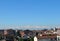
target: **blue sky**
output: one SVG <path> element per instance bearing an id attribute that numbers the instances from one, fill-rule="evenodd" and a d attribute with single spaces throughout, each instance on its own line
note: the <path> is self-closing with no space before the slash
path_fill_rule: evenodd
<path id="1" fill-rule="evenodd" d="M 3 25 L 1 24 L 6 25 L 19 25 L 17 24 L 22 25 L 60 25 L 60 0 L 0 0 L 0 24 Z"/>

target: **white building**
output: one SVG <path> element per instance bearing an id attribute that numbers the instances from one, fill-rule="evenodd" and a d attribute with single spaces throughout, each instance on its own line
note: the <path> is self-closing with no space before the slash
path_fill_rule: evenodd
<path id="1" fill-rule="evenodd" d="M 60 40 L 60 29 L 57 29 L 57 41 Z"/>
<path id="2" fill-rule="evenodd" d="M 34 41 L 38 41 L 38 39 L 35 35 L 34 40 Z"/>
<path id="3" fill-rule="evenodd" d="M 60 35 L 58 36 L 57 34 L 57 41 L 60 40 Z"/>

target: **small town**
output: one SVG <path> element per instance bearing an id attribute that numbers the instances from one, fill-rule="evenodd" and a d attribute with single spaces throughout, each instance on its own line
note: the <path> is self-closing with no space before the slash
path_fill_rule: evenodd
<path id="1" fill-rule="evenodd" d="M 36 41 L 37 38 L 37 41 L 60 41 L 60 28 L 56 28 L 54 29 L 49 29 L 51 30 L 46 29 L 40 30 L 16 30 L 10 29 L 0 30 L 0 41 Z"/>
<path id="2" fill-rule="evenodd" d="M 0 41 L 60 41 L 60 0 L 0 0 Z"/>

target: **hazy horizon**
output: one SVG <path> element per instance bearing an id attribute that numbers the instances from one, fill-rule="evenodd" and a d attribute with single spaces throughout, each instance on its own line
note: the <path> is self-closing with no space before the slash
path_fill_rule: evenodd
<path id="1" fill-rule="evenodd" d="M 60 28 L 60 25 L 0 25 L 0 29 L 13 29 L 18 30 L 16 29 L 21 30 L 28 30 L 26 29 L 31 30 L 40 30 L 45 29 L 49 29 L 54 28 L 52 29 L 59 28 Z"/>

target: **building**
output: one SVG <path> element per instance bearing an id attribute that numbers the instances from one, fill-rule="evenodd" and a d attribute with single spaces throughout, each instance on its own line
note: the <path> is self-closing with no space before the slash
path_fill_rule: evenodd
<path id="1" fill-rule="evenodd" d="M 57 41 L 60 40 L 60 28 L 57 28 Z"/>

